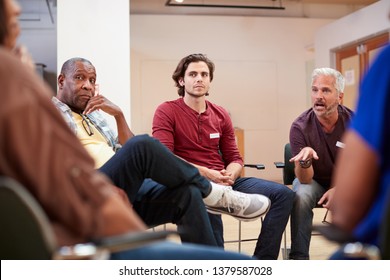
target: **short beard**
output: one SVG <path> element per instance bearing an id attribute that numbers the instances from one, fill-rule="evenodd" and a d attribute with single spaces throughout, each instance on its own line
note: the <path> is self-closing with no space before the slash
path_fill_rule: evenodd
<path id="1" fill-rule="evenodd" d="M 209 93 L 207 92 L 201 95 L 198 95 L 187 92 L 185 92 L 185 94 L 189 94 L 188 95 L 193 97 L 198 98 L 205 96 L 209 96 Z"/>

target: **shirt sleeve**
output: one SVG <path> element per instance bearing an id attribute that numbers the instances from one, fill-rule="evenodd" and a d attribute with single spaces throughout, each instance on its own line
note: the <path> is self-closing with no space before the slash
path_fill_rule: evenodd
<path id="1" fill-rule="evenodd" d="M 163 103 L 156 109 L 153 120 L 152 127 L 152 135 L 168 148 L 169 150 L 174 151 L 174 125 L 173 110 L 171 106 L 167 103 Z"/>
<path id="2" fill-rule="evenodd" d="M 297 155 L 300 151 L 303 148 L 307 146 L 303 132 L 299 125 L 296 122 L 298 121 L 294 121 L 290 129 L 289 139 L 291 148 L 292 155 L 293 157 Z"/>

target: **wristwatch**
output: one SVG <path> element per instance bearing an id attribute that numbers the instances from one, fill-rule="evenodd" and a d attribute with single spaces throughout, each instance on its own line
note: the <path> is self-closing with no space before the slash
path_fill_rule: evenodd
<path id="1" fill-rule="evenodd" d="M 299 163 L 301 168 L 305 169 L 309 168 L 312 164 L 312 159 L 310 158 L 306 160 L 300 160 Z"/>

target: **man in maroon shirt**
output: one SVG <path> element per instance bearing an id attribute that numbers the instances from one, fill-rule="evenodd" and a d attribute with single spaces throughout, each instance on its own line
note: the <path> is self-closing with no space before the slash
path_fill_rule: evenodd
<path id="1" fill-rule="evenodd" d="M 291 243 L 290 259 L 309 259 L 309 248 L 311 236 L 313 215 L 313 208 L 318 204 L 328 208 L 331 202 L 333 191 L 330 186 L 333 169 L 338 150 L 344 146 L 340 139 L 346 129 L 352 115 L 352 111 L 344 106 L 340 105 L 342 100 L 345 80 L 339 71 L 329 68 L 314 69 L 312 76 L 312 107 L 300 115 L 293 123 L 290 130 L 290 142 L 293 158 L 289 161 L 294 161 L 296 178 L 293 183 L 293 189 L 296 194 L 293 209 L 291 213 Z"/>
<path id="2" fill-rule="evenodd" d="M 156 110 L 153 122 L 153 135 L 177 155 L 196 166 L 201 174 L 213 182 L 224 185 L 242 193 L 255 193 L 264 195 L 271 200 L 271 207 L 264 220 L 254 254 L 257 259 L 278 259 L 281 239 L 292 207 L 294 194 L 288 187 L 276 183 L 256 178 L 239 178 L 243 167 L 243 161 L 236 144 L 233 126 L 227 110 L 206 100 L 211 82 L 213 78 L 214 64 L 204 54 L 193 54 L 181 59 L 172 77 L 176 84 L 180 98 L 176 100 L 163 103 Z M 218 244 L 223 247 L 223 227 L 220 215 L 209 215 Z"/>

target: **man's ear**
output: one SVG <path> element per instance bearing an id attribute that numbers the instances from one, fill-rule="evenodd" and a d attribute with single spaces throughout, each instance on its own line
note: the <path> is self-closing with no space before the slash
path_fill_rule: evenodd
<path id="1" fill-rule="evenodd" d="M 61 89 L 63 88 L 64 80 L 65 78 L 63 74 L 60 74 L 57 79 L 58 88 Z"/>
<path id="2" fill-rule="evenodd" d="M 185 82 L 184 84 L 184 80 L 181 76 L 181 78 L 179 78 L 179 82 L 180 86 L 184 86 Z"/>
<path id="3" fill-rule="evenodd" d="M 339 95 L 339 104 L 342 104 L 343 102 L 344 93 L 342 92 L 340 92 Z"/>

